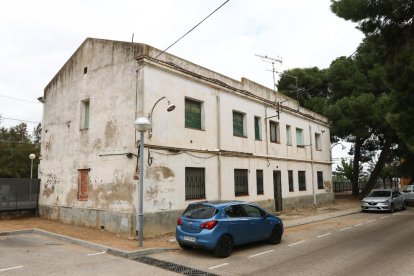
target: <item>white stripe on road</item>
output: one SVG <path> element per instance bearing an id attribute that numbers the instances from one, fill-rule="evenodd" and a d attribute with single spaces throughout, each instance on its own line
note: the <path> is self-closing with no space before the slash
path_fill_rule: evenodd
<path id="1" fill-rule="evenodd" d="M 307 240 L 302 240 L 304 241 L 300 241 L 292 244 L 287 245 L 290 247 L 290 246 L 294 246 L 305 242 Z"/>
<path id="2" fill-rule="evenodd" d="M 0 269 L 0 272 L 12 270 L 17 269 L 23 268 L 23 266 L 18 266 L 16 267 L 7 268 L 3 269 Z"/>
<path id="3" fill-rule="evenodd" d="M 316 236 L 319 238 L 325 237 L 326 236 L 331 235 L 331 233 L 327 233 L 322 235 Z"/>
<path id="4" fill-rule="evenodd" d="M 344 228 L 339 230 L 339 231 L 343 231 L 353 228 L 351 227 L 348 227 Z"/>
<path id="5" fill-rule="evenodd" d="M 376 221 L 378 219 L 373 219 L 366 222 L 367 223 L 368 223 Z"/>
<path id="6" fill-rule="evenodd" d="M 361 223 L 354 225 L 354 227 L 362 226 L 363 224 L 364 223 Z"/>
<path id="7" fill-rule="evenodd" d="M 224 264 L 217 265 L 209 268 L 210 270 L 222 267 L 228 265 L 228 263 L 222 263 Z"/>
<path id="8" fill-rule="evenodd" d="M 257 257 L 258 256 L 273 252 L 275 250 L 269 250 L 267 251 L 266 251 L 252 255 L 247 258 L 250 258 Z"/>
<path id="9" fill-rule="evenodd" d="M 104 254 L 107 252 L 103 251 L 101 252 L 90 254 L 86 255 L 88 256 L 92 256 Z"/>
<path id="10" fill-rule="evenodd" d="M 387 216 L 382 216 L 384 217 L 380 217 L 379 219 L 383 219 L 389 217 Z"/>

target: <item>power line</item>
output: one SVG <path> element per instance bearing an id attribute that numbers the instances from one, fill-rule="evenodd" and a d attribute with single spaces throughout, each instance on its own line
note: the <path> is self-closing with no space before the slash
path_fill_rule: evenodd
<path id="1" fill-rule="evenodd" d="M 0 117 L 0 121 L 1 119 L 10 120 L 24 122 L 39 124 L 42 122 L 40 122 L 32 121 L 19 119 L 6 117 Z"/>
<path id="2" fill-rule="evenodd" d="M 41 143 L 37 143 L 23 142 L 16 141 L 4 140 L 0 140 L 0 142 L 9 143 L 24 144 L 34 145 L 38 145 Z"/>
<path id="3" fill-rule="evenodd" d="M 29 100 L 18 98 L 8 96 L 2 95 L 0 95 L 0 97 L 7 98 L 20 101 L 28 102 L 32 103 L 41 104 L 40 102 L 36 102 L 36 101 Z"/>

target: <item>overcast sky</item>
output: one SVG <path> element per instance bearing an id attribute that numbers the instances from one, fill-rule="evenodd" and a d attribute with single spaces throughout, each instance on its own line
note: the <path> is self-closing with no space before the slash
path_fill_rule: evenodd
<path id="1" fill-rule="evenodd" d="M 42 106 L 36 99 L 43 94 L 43 89 L 85 39 L 90 37 L 124 41 L 130 41 L 134 33 L 134 41 L 148 44 L 160 49 L 164 49 L 189 30 L 202 19 L 226 1 L 224 0 L 37 0 L 0 0 L 0 115 L 5 118 L 0 124 L 0 127 L 8 127 L 21 123 L 17 119 L 27 121 L 30 131 L 36 124 L 30 122 L 41 122 Z M 297 67 L 312 67 L 327 68 L 336 57 L 352 55 L 364 36 L 355 28 L 355 24 L 336 17 L 330 10 L 330 0 L 231 0 L 218 11 L 172 48 L 168 52 L 207 68 L 238 80 L 244 77 L 271 88 L 273 83 L 270 63 L 263 62 L 256 54 L 282 58 L 283 63 L 275 68 L 279 71 Z"/>

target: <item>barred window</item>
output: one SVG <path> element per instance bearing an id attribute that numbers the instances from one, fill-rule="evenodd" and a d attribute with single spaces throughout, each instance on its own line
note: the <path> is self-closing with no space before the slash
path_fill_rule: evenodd
<path id="1" fill-rule="evenodd" d="M 257 188 L 257 192 L 258 196 L 260 194 L 264 194 L 263 183 L 263 170 L 256 170 L 256 176 Z"/>
<path id="2" fill-rule="evenodd" d="M 233 111 L 233 134 L 234 136 L 245 137 L 244 123 L 244 119 L 245 115 L 244 114 L 239 112 Z"/>
<path id="3" fill-rule="evenodd" d="M 202 103 L 198 101 L 192 100 L 186 98 L 185 101 L 185 127 L 187 128 L 202 129 L 201 112 L 202 114 Z"/>
<path id="4" fill-rule="evenodd" d="M 317 171 L 317 177 L 318 189 L 324 189 L 323 180 L 323 172 L 321 171 Z"/>
<path id="5" fill-rule="evenodd" d="M 299 191 L 306 191 L 306 172 L 304 171 L 298 171 L 298 177 Z"/>
<path id="6" fill-rule="evenodd" d="M 248 195 L 248 170 L 246 169 L 235 169 L 234 172 L 235 192 L 235 196 L 243 196 Z"/>
<path id="7" fill-rule="evenodd" d="M 185 200 L 201 199 L 205 199 L 205 169 L 203 168 L 198 168 L 186 167 L 185 170 Z"/>
<path id="8" fill-rule="evenodd" d="M 293 176 L 293 172 L 292 170 L 288 170 L 288 179 L 289 187 L 289 191 L 292 192 L 294 191 L 294 185 Z"/>

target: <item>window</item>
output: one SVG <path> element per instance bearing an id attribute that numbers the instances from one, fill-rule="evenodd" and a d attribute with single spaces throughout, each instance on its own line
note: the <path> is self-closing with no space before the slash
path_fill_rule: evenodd
<path id="1" fill-rule="evenodd" d="M 323 180 L 323 172 L 321 171 L 317 171 L 317 177 L 318 189 L 324 189 Z"/>
<path id="2" fill-rule="evenodd" d="M 89 177 L 88 172 L 89 174 L 89 169 L 79 169 L 78 172 L 78 200 L 80 200 L 84 201 L 88 200 L 88 191 Z"/>
<path id="3" fill-rule="evenodd" d="M 87 100 L 82 101 L 81 121 L 81 129 L 88 129 L 89 127 L 89 115 L 90 105 L 90 101 L 89 99 Z"/>
<path id="4" fill-rule="evenodd" d="M 205 169 L 203 168 L 196 168 L 186 167 L 185 170 L 185 199 L 187 200 L 200 199 L 204 199 L 205 197 Z"/>
<path id="5" fill-rule="evenodd" d="M 306 191 L 306 178 L 305 171 L 298 171 L 298 177 L 299 191 Z"/>
<path id="6" fill-rule="evenodd" d="M 201 102 L 185 98 L 185 127 L 188 128 L 198 129 L 202 129 L 202 104 Z"/>
<path id="7" fill-rule="evenodd" d="M 246 215 L 244 211 L 244 210 L 241 205 L 232 205 L 225 208 L 225 214 L 229 217 L 245 217 Z"/>
<path id="8" fill-rule="evenodd" d="M 280 143 L 279 127 L 279 123 L 273 121 L 269 121 L 270 129 L 270 141 L 276 143 Z"/>
<path id="9" fill-rule="evenodd" d="M 286 144 L 288 145 L 292 145 L 292 138 L 291 131 L 291 127 L 290 125 L 286 125 Z"/>
<path id="10" fill-rule="evenodd" d="M 294 190 L 293 176 L 293 172 L 292 170 L 288 170 L 288 178 L 289 188 L 289 192 L 293 192 Z"/>
<path id="11" fill-rule="evenodd" d="M 298 146 L 302 146 L 303 148 L 304 144 L 303 133 L 303 129 L 297 128 L 296 129 L 296 145 Z"/>
<path id="12" fill-rule="evenodd" d="M 255 140 L 261 140 L 261 121 L 260 117 L 256 117 L 255 115 L 254 120 L 255 137 Z"/>
<path id="13" fill-rule="evenodd" d="M 246 204 L 243 204 L 242 206 L 244 210 L 247 217 L 263 217 L 264 213 L 258 208 L 254 206 Z"/>
<path id="14" fill-rule="evenodd" d="M 260 194 L 264 194 L 263 185 L 263 170 L 256 170 L 256 178 L 257 188 L 257 192 L 258 196 Z"/>
<path id="15" fill-rule="evenodd" d="M 239 112 L 233 111 L 233 134 L 234 136 L 245 137 L 245 127 L 244 129 L 245 114 Z"/>
<path id="16" fill-rule="evenodd" d="M 321 134 L 317 133 L 315 133 L 315 149 L 318 150 L 322 150 L 321 141 Z"/>
<path id="17" fill-rule="evenodd" d="M 243 196 L 248 195 L 248 170 L 246 169 L 235 169 L 234 172 L 235 192 L 235 196 Z"/>

